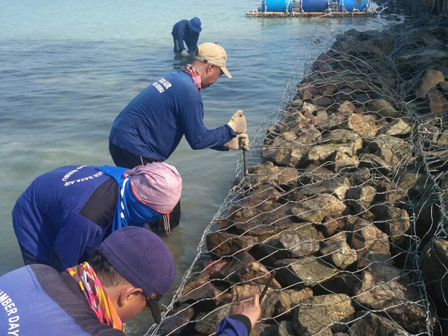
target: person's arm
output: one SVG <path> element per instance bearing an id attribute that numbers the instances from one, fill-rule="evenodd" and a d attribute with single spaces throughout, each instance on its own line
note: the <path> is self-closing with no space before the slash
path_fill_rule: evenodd
<path id="1" fill-rule="evenodd" d="M 230 311 L 231 316 L 222 320 L 217 327 L 217 336 L 248 336 L 255 324 L 258 320 L 261 314 L 260 302 L 259 301 L 260 296 L 257 294 L 255 294 L 250 302 L 246 301 L 232 307 L 231 312 Z"/>
<path id="2" fill-rule="evenodd" d="M 91 248 L 98 243 L 99 236 L 101 233 L 99 226 L 79 214 L 72 214 L 66 221 L 65 225 L 56 238 L 54 248 L 61 262 L 62 270 L 77 265 L 87 248 Z"/>
<path id="3" fill-rule="evenodd" d="M 199 33 L 194 33 L 194 32 L 190 34 L 188 41 L 186 41 L 186 43 L 188 47 L 188 51 L 191 55 L 192 54 L 196 51 L 198 39 L 199 37 Z"/>
<path id="4" fill-rule="evenodd" d="M 217 336 L 248 336 L 250 333 L 252 328 L 251 323 L 249 318 L 243 315 L 235 315 L 223 319 L 218 325 L 216 330 L 217 332 Z"/>
<path id="5" fill-rule="evenodd" d="M 228 150 L 228 148 L 224 148 L 223 145 L 233 139 L 236 135 L 232 128 L 228 124 L 214 129 L 209 130 L 204 126 L 203 119 L 203 107 L 202 102 L 198 101 L 199 102 L 185 104 L 182 113 L 181 111 L 182 124 L 183 130 L 187 141 L 192 149 L 199 149 L 210 148 L 220 150 Z"/>

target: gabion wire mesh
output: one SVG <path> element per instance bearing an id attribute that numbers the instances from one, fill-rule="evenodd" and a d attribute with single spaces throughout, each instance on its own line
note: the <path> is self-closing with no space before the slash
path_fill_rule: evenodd
<path id="1" fill-rule="evenodd" d="M 161 325 L 149 330 L 148 335 L 213 335 L 220 320 L 229 315 L 233 303 L 243 301 L 260 292 L 272 272 L 277 272 L 262 304 L 262 316 L 250 335 L 441 335 L 445 332 L 448 307 L 446 294 L 448 257 L 446 224 L 448 136 L 446 117 L 448 110 L 448 86 L 444 74 L 448 74 L 448 24 L 439 18 L 430 22 L 416 21 L 381 31 L 351 31 L 338 35 L 331 46 L 319 45 L 318 38 L 310 36 L 310 48 L 321 48 L 325 52 L 303 69 L 303 55 L 290 75 L 279 108 L 254 133 L 248 159 L 248 172 L 244 174 L 242 161 L 237 165 L 235 185 L 203 235 L 198 247 L 198 254 L 180 283 Z M 331 24 L 324 29 L 336 35 Z"/>

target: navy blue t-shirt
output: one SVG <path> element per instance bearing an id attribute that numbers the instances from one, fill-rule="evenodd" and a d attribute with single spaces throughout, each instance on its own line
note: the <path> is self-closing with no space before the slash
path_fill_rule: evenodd
<path id="1" fill-rule="evenodd" d="M 118 116 L 113 124 L 109 139 L 115 145 L 135 155 L 165 161 L 174 152 L 184 134 L 192 149 L 212 148 L 218 150 L 227 150 L 223 145 L 236 136 L 232 129 L 227 125 L 209 130 L 204 125 L 203 121 L 204 115 L 202 98 L 200 93 L 193 83 L 191 76 L 180 70 L 170 73 L 148 87 L 132 100 Z"/>
<path id="2" fill-rule="evenodd" d="M 91 166 L 64 166 L 37 177 L 18 199 L 12 213 L 14 231 L 19 243 L 42 262 L 61 270 L 77 264 L 82 260 L 86 260 L 110 232 L 117 196 L 117 184 L 113 179 Z M 60 265 L 51 258 L 56 255 L 62 265 Z M 97 192 L 101 193 L 93 197 Z"/>

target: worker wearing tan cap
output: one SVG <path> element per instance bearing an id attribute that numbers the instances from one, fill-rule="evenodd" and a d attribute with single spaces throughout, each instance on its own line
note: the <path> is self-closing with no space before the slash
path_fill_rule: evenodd
<path id="1" fill-rule="evenodd" d="M 188 64 L 180 70 L 168 74 L 146 88 L 127 105 L 114 121 L 109 139 L 109 147 L 112 158 L 117 166 L 129 168 L 150 162 L 167 160 L 174 151 L 184 135 L 192 149 L 199 149 L 210 148 L 222 151 L 230 149 L 249 149 L 249 141 L 246 132 L 246 120 L 241 110 L 236 112 L 227 124 L 214 129 L 207 129 L 203 123 L 204 114 L 201 90 L 215 83 L 222 74 L 232 77 L 226 66 L 227 60 L 227 55 L 223 47 L 215 43 L 203 43 L 197 47 L 195 58 L 192 64 Z M 170 219 L 171 228 L 179 224 L 180 205 L 174 209 Z"/>

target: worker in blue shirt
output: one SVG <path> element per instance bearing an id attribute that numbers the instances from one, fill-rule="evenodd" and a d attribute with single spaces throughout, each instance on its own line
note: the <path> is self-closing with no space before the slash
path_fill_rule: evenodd
<path id="1" fill-rule="evenodd" d="M 195 17 L 190 20 L 180 20 L 173 26 L 172 33 L 174 45 L 174 53 L 179 54 L 183 57 L 187 58 L 191 55 L 193 55 L 196 50 L 200 32 L 202 31 L 201 24 L 199 17 Z M 184 40 L 187 47 L 186 49 L 184 45 Z"/>
<path id="2" fill-rule="evenodd" d="M 163 162 L 155 162 L 129 170 L 125 168 L 104 166 L 98 167 L 82 165 L 60 167 L 36 178 L 16 202 L 12 215 L 14 231 L 21 249 L 25 265 L 39 263 L 46 264 L 60 271 L 79 262 L 87 260 L 102 241 L 113 232 L 127 226 L 144 226 L 149 222 L 157 221 L 162 215 L 170 213 L 180 199 L 182 184 L 181 178 L 175 167 Z"/>
<path id="3" fill-rule="evenodd" d="M 227 56 L 224 48 L 215 43 L 204 43 L 199 46 L 193 63 L 187 65 L 180 70 L 170 73 L 152 84 L 135 97 L 122 111 L 114 121 L 109 138 L 109 148 L 112 158 L 117 166 L 131 168 L 138 165 L 150 162 L 167 160 L 177 147 L 184 135 L 192 149 L 199 149 L 210 148 L 221 151 L 232 149 L 249 150 L 249 140 L 246 131 L 246 119 L 241 110 L 237 111 L 226 125 L 213 129 L 208 129 L 203 125 L 204 111 L 201 90 L 210 86 L 223 74 L 231 79 L 231 75 L 226 66 Z M 177 226 L 180 215 L 180 205 L 177 205 L 173 213 L 179 214 L 171 218 L 170 227 Z"/>
<path id="4" fill-rule="evenodd" d="M 148 230 L 137 227 L 125 227 L 113 233 L 102 242 L 88 261 L 69 267 L 61 273 L 46 265 L 38 264 L 29 265 L 10 272 L 0 277 L 0 302 L 4 309 L 0 309 L 0 335 L 31 336 L 125 336 L 125 323 L 140 313 L 146 307 L 150 309 L 155 323 L 161 323 L 161 310 L 158 302 L 174 284 L 176 277 L 176 269 L 173 257 L 162 239 Z M 245 302 L 232 306 L 230 316 L 223 319 L 217 327 L 217 336 L 248 336 L 252 328 L 260 316 L 259 295 L 254 295 L 252 302 Z"/>

